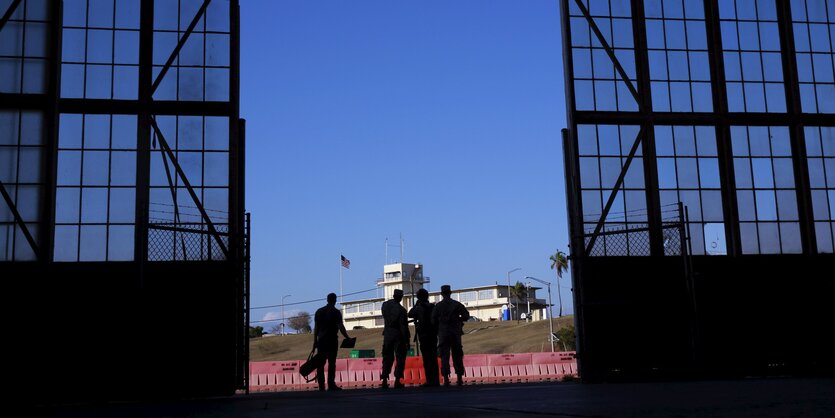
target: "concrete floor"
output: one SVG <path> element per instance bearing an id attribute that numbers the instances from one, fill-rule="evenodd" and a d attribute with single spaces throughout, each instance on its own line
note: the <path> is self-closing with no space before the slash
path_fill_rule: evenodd
<path id="1" fill-rule="evenodd" d="M 347 390 L 339 392 L 290 392 L 241 395 L 233 397 L 165 402 L 65 406 L 58 408 L 36 408 L 14 416 L 29 417 L 156 417 L 277 417 L 317 417 L 324 416 L 357 417 L 399 416 L 406 417 L 512 417 L 523 416 L 596 417 L 835 417 L 835 379 L 772 378 L 716 381 L 633 383 L 608 384 L 552 383 L 488 385 L 442 388 L 375 389 Z"/>

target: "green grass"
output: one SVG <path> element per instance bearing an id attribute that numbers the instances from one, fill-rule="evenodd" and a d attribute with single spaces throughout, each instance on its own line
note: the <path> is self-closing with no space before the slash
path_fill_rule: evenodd
<path id="1" fill-rule="evenodd" d="M 464 328 L 463 346 L 465 354 L 494 354 L 550 351 L 550 345 L 547 341 L 549 326 L 548 321 L 524 322 L 494 322 L 467 322 Z M 256 338 L 250 340 L 250 361 L 273 361 L 306 359 L 312 347 L 313 338 L 311 334 L 296 334 L 290 335 Z M 358 338 L 355 349 L 373 349 L 378 357 L 381 355 L 382 343 L 382 329 L 363 329 L 359 330 L 348 330 L 349 336 Z M 554 319 L 554 330 L 573 324 L 573 315 Z M 338 358 L 349 358 L 351 349 L 340 349 Z M 562 347 L 557 343 L 556 350 L 561 351 Z"/>

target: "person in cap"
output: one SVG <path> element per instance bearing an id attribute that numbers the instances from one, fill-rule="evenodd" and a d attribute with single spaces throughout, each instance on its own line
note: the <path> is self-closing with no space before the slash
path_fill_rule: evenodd
<path id="1" fill-rule="evenodd" d="M 393 387 L 398 388 L 405 387 L 401 381 L 404 375 L 404 371 L 407 352 L 409 348 L 410 334 L 408 326 L 407 313 L 405 309 L 401 304 L 404 292 L 400 289 L 394 289 L 393 298 L 383 303 L 381 309 L 384 322 L 383 336 L 384 336 L 382 352 L 383 362 L 381 377 L 383 389 L 388 388 L 388 377 L 391 372 L 392 364 L 396 356 L 397 363 L 394 372 L 395 382 Z"/>
<path id="2" fill-rule="evenodd" d="M 343 321 L 341 312 L 334 307 L 338 296 L 334 293 L 327 294 L 327 305 L 317 310 L 314 316 L 314 338 L 313 349 L 325 355 L 328 365 L 328 390 L 342 390 L 335 384 L 336 360 L 338 349 L 338 337 L 337 333 L 340 332 L 346 339 L 350 338 L 345 328 Z M 324 391 L 325 387 L 324 362 L 317 369 L 317 380 L 320 391 Z"/>
<path id="3" fill-rule="evenodd" d="M 450 372 L 449 357 L 451 353 L 457 380 L 456 384 L 459 386 L 463 385 L 464 366 L 463 361 L 463 350 L 461 338 L 463 333 L 463 323 L 469 319 L 470 314 L 463 304 L 451 298 L 451 289 L 449 285 L 442 285 L 441 290 L 442 300 L 436 304 L 431 314 L 432 322 L 438 329 L 438 348 L 441 358 L 441 370 L 444 380 L 444 386 L 449 386 L 449 376 Z"/>
<path id="4" fill-rule="evenodd" d="M 439 379 L 437 359 L 437 327 L 431 323 L 431 315 L 435 305 L 429 302 L 429 295 L 426 289 L 420 288 L 417 293 L 417 301 L 414 307 L 410 309 L 408 316 L 414 320 L 416 329 L 416 336 L 419 343 L 421 353 L 423 360 L 423 365 L 427 382 L 423 385 L 427 387 L 439 386 Z"/>

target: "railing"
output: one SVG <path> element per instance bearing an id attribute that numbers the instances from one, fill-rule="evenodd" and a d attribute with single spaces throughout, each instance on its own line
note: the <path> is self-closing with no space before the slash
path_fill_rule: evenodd
<path id="1" fill-rule="evenodd" d="M 226 258 L 222 248 L 205 223 L 150 223 L 148 227 L 148 261 L 185 261 L 208 260 L 225 260 Z M 214 224 L 219 239 L 228 249 L 229 241 L 228 224 Z"/>
<path id="2" fill-rule="evenodd" d="M 591 243 L 587 256 L 593 257 L 606 256 L 649 256 L 651 252 L 650 229 L 648 223 L 631 221 L 631 219 L 646 219 L 648 215 L 645 209 L 621 213 L 610 213 L 598 234 L 588 230 L 583 236 L 584 244 L 588 247 Z M 668 256 L 678 256 L 689 253 L 686 245 L 685 214 L 682 204 L 672 204 L 660 208 L 662 219 L 661 228 L 664 254 Z"/>

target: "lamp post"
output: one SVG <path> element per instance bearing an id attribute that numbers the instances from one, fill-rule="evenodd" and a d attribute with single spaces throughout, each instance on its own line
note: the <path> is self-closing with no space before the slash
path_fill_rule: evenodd
<path id="1" fill-rule="evenodd" d="M 527 323 L 529 318 L 530 319 L 531 312 L 530 307 L 530 281 L 528 281 L 527 286 L 526 298 L 527 308 L 526 314 L 527 318 L 526 317 L 526 321 Z"/>
<path id="2" fill-rule="evenodd" d="M 423 267 L 419 264 L 416 264 L 414 267 L 410 276 L 410 288 L 411 294 L 410 301 L 411 303 L 409 309 L 410 309 L 415 306 L 415 301 L 416 297 L 414 287 L 414 281 L 415 277 L 421 269 Z"/>
<path id="3" fill-rule="evenodd" d="M 513 305 L 510 298 L 511 298 L 510 283 L 510 274 L 516 271 L 518 271 L 522 269 L 520 268 L 515 268 L 507 272 L 507 294 L 508 300 L 509 316 L 509 320 L 512 320 L 512 309 Z"/>
<path id="4" fill-rule="evenodd" d="M 549 324 L 549 328 L 550 332 L 549 335 L 549 339 L 551 346 L 552 352 L 555 352 L 554 341 L 553 324 L 552 319 L 553 315 L 552 314 L 551 291 L 551 287 L 550 283 L 527 275 L 526 279 L 533 280 L 546 285 L 548 292 Z"/>
<path id="5" fill-rule="evenodd" d="M 282 301 L 281 305 L 282 309 L 282 315 L 281 313 L 282 318 L 281 329 L 281 334 L 284 335 L 285 333 L 286 320 L 285 316 L 284 303 L 284 299 L 288 297 L 293 296 L 288 294 L 282 297 Z"/>

